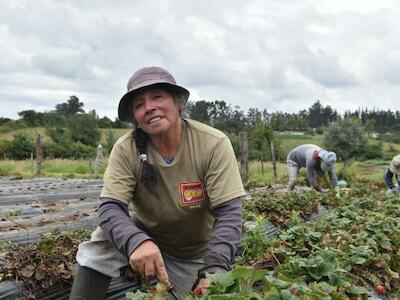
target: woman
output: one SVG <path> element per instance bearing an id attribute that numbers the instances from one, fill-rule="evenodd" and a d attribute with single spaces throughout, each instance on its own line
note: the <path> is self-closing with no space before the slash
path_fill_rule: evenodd
<path id="1" fill-rule="evenodd" d="M 99 210 L 100 227 L 93 232 L 91 240 L 80 244 L 77 255 L 78 270 L 69 299 L 103 299 L 111 278 L 119 275 L 119 269 L 129 263 L 142 278 L 149 279 L 155 278 L 169 286 L 174 286 L 179 297 L 184 297 L 194 287 L 204 289 L 211 283 L 205 274 L 225 272 L 230 269 L 241 237 L 241 196 L 245 195 L 233 150 L 229 140 L 222 132 L 193 120 L 183 119 L 181 115 L 190 93 L 178 84 L 170 73 L 160 67 L 149 67 L 138 70 L 128 81 L 128 91 L 120 101 L 118 111 L 121 121 L 132 122 L 135 126 L 133 133 L 121 137 L 113 147 L 105 174 Z M 96 289 L 90 290 L 91 284 L 95 284 Z M 128 205 L 133 213 L 130 217 Z"/>

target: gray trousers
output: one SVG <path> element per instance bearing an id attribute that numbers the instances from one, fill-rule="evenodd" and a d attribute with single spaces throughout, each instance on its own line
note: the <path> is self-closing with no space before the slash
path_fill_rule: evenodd
<path id="1" fill-rule="evenodd" d="M 128 259 L 113 247 L 99 226 L 92 234 L 91 239 L 88 241 L 83 242 L 79 245 L 76 258 L 79 265 L 92 269 L 110 277 L 119 277 L 121 268 L 129 264 Z M 170 281 L 174 284 L 177 295 L 182 298 L 188 294 L 197 278 L 198 271 L 203 265 L 203 258 L 193 259 L 183 259 L 177 258 L 162 252 L 162 254 L 166 268 Z"/>
<path id="2" fill-rule="evenodd" d="M 289 180 L 287 188 L 289 191 L 293 190 L 298 180 L 300 166 L 295 162 L 290 160 L 286 163 L 288 164 L 288 168 Z"/>

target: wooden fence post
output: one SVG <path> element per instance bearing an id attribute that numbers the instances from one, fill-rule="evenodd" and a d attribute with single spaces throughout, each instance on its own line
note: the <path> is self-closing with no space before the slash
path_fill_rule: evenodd
<path id="1" fill-rule="evenodd" d="M 271 141 L 270 146 L 271 156 L 273 168 L 273 175 L 276 181 L 277 177 L 276 161 L 274 145 L 273 141 Z"/>
<path id="2" fill-rule="evenodd" d="M 41 171 L 43 159 L 43 149 L 42 140 L 40 134 L 39 134 L 37 138 L 36 147 L 36 159 L 37 163 L 36 176 L 40 176 L 41 175 Z"/>
<path id="3" fill-rule="evenodd" d="M 248 163 L 248 149 L 247 132 L 241 132 L 239 133 L 240 151 L 240 171 L 242 179 L 243 182 L 247 182 L 248 178 L 248 172 L 249 168 Z"/>
<path id="4" fill-rule="evenodd" d="M 99 173 L 100 166 L 102 165 L 103 156 L 103 152 L 102 145 L 98 145 L 97 149 L 97 153 L 96 157 L 95 162 L 94 174 L 96 178 L 98 177 Z"/>

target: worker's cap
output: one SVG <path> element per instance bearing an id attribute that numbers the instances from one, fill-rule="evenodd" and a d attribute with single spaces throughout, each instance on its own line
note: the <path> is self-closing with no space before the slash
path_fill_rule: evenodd
<path id="1" fill-rule="evenodd" d="M 337 159 L 336 154 L 335 152 L 331 152 L 324 150 L 321 149 L 318 154 L 322 161 L 321 163 L 321 167 L 322 171 L 326 172 L 331 170 L 333 167 L 333 166 Z"/>

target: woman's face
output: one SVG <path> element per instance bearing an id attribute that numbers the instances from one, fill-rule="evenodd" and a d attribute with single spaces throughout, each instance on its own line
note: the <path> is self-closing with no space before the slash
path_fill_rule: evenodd
<path id="1" fill-rule="evenodd" d="M 179 124 L 179 105 L 174 100 L 173 96 L 168 92 L 162 89 L 150 89 L 152 90 L 145 91 L 135 97 L 132 103 L 134 120 L 135 119 L 138 126 L 144 130 L 147 134 L 151 136 L 164 135 L 174 130 Z"/>

